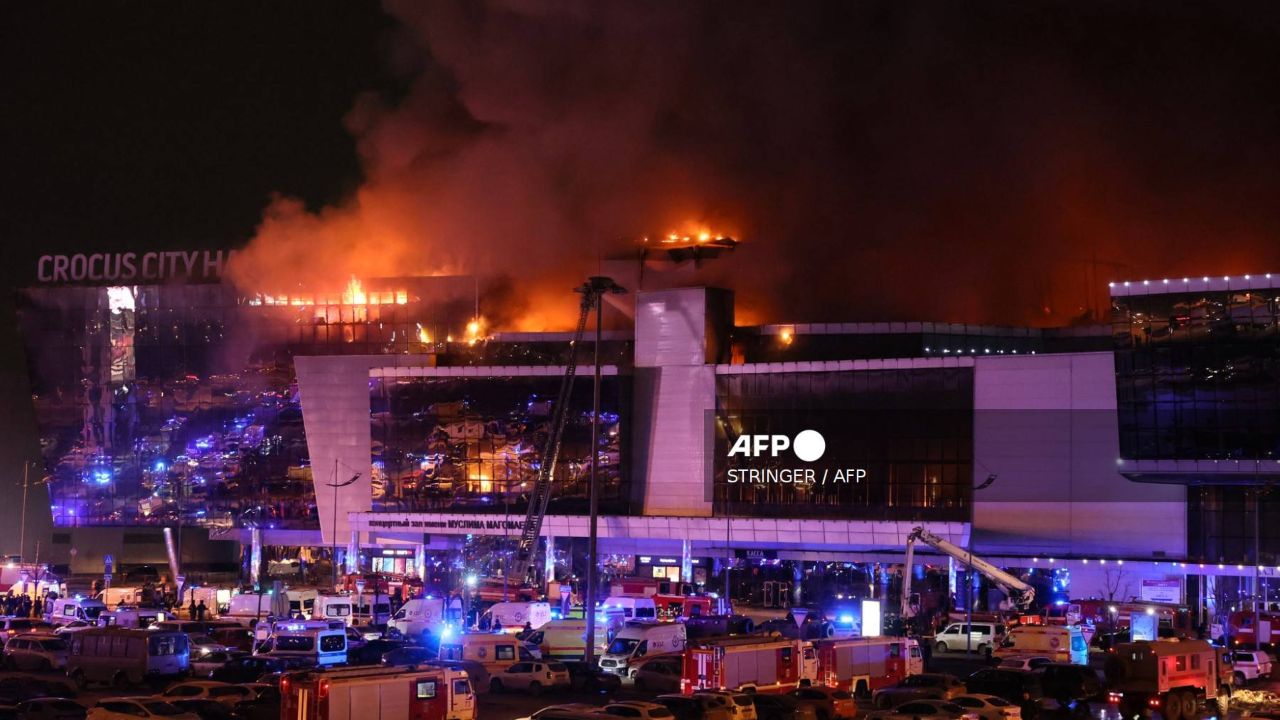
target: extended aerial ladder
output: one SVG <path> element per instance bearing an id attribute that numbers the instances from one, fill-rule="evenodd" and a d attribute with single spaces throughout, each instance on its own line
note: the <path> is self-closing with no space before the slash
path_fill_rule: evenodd
<path id="1" fill-rule="evenodd" d="M 1014 604 L 1023 610 L 1031 605 L 1035 597 L 1035 589 L 1020 579 L 964 549 L 930 532 L 922 527 L 915 527 L 907 538 L 901 605 L 901 615 L 904 620 L 915 616 L 919 608 L 911 606 L 914 548 L 917 541 L 922 542 L 976 571 L 988 579 L 1007 595 Z"/>
<path id="2" fill-rule="evenodd" d="M 553 488 L 553 477 L 561 449 L 564 429 L 568 418 L 570 400 L 578 363 L 577 357 L 589 314 L 594 308 L 598 313 L 602 295 L 607 292 L 619 292 L 619 288 L 608 278 L 590 277 L 586 283 L 574 290 L 582 295 L 580 311 L 558 393 L 552 411 L 552 415 L 537 477 L 529 497 L 528 509 L 515 554 L 515 563 L 510 576 L 523 580 L 527 578 L 529 567 L 536 554 L 542 525 Z M 598 449 L 592 448 L 592 464 L 598 461 Z"/>

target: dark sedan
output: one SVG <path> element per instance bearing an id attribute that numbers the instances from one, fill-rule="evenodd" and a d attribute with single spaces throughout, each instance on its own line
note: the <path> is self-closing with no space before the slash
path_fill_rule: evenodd
<path id="1" fill-rule="evenodd" d="M 564 661 L 563 664 L 569 669 L 571 685 L 574 689 L 597 693 L 608 693 L 615 692 L 621 688 L 621 677 L 616 674 L 602 671 L 597 666 L 581 661 Z"/>

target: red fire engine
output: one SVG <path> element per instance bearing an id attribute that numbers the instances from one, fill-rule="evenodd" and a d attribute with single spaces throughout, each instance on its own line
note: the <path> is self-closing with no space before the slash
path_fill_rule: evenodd
<path id="1" fill-rule="evenodd" d="M 281 678 L 281 720 L 475 720 L 475 696 L 466 671 L 437 667 L 368 667 L 292 672 Z"/>
<path id="2" fill-rule="evenodd" d="M 1222 715 L 1226 715 L 1228 691 L 1224 678 L 1219 649 L 1202 640 L 1119 643 L 1108 656 L 1105 670 L 1113 701 L 1119 703 L 1122 717 L 1129 718 L 1139 715 L 1147 708 L 1158 710 L 1165 720 L 1194 720 L 1199 717 L 1201 704 L 1211 704 Z"/>
<path id="3" fill-rule="evenodd" d="M 814 648 L 807 642 L 773 636 L 758 637 L 712 638 L 685 649 L 681 690 L 685 695 L 700 690 L 740 689 L 751 688 L 763 692 L 790 690 L 800 686 L 812 684 L 816 678 L 817 666 Z"/>
<path id="4" fill-rule="evenodd" d="M 857 695 L 868 696 L 874 690 L 895 684 L 907 676 L 923 672 L 923 661 L 917 641 L 911 638 L 893 637 L 865 637 L 814 641 L 818 657 L 817 683 L 847 690 Z"/>

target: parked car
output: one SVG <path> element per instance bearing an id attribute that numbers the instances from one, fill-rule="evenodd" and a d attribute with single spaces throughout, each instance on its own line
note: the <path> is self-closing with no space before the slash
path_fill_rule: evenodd
<path id="1" fill-rule="evenodd" d="M 573 689 L 597 693 L 610 693 L 618 691 L 621 687 L 621 679 L 618 675 L 604 671 L 594 664 L 589 664 L 584 661 L 561 661 L 569 670 L 571 685 Z"/>
<path id="2" fill-rule="evenodd" d="M 68 650 L 67 643 L 61 638 L 50 635 L 25 634 L 16 636 L 5 644 L 3 653 L 6 667 L 23 670 L 65 670 Z"/>
<path id="3" fill-rule="evenodd" d="M 601 709 L 605 714 L 620 717 L 641 720 L 672 720 L 674 716 L 670 709 L 660 703 L 641 701 L 618 701 L 604 705 Z"/>
<path id="4" fill-rule="evenodd" d="M 187 633 L 190 654 L 193 659 L 201 655 L 205 655 L 214 652 L 229 650 L 228 646 L 220 642 L 206 634 L 200 633 Z"/>
<path id="5" fill-rule="evenodd" d="M 232 706 L 241 701 L 253 699 L 255 695 L 253 691 L 240 685 L 216 681 L 203 680 L 182 682 L 172 685 L 161 695 L 165 700 L 178 698 L 191 699 L 210 699 L 225 703 Z"/>
<path id="6" fill-rule="evenodd" d="M 1102 692 L 1103 686 L 1096 671 L 1087 666 L 1062 663 L 1054 663 L 1044 666 L 1035 671 L 1039 676 L 1044 697 L 1053 699 L 1063 708 L 1074 707 L 1079 708 L 1088 706 L 1088 702 Z"/>
<path id="7" fill-rule="evenodd" d="M 708 695 L 718 699 L 729 711 L 733 720 L 757 720 L 755 706 L 749 693 L 739 691 L 719 690 L 699 690 L 693 694 Z"/>
<path id="8" fill-rule="evenodd" d="M 288 669 L 301 668 L 302 665 L 290 662 L 285 659 L 246 655 L 229 660 L 221 667 L 212 671 L 209 677 L 212 680 L 229 683 L 253 682 L 267 674 L 278 674 Z"/>
<path id="9" fill-rule="evenodd" d="M 916 699 L 899 705 L 893 708 L 873 711 L 866 715 L 865 720 L 981 720 L 979 716 L 963 707 L 946 700 L 936 699 Z"/>
<path id="10" fill-rule="evenodd" d="M 519 689 L 526 690 L 534 695 L 539 695 L 548 688 L 560 687 L 569 688 L 571 683 L 568 668 L 562 663 L 553 661 L 549 662 L 536 662 L 528 661 L 513 664 L 504 669 L 492 674 L 490 681 L 490 690 L 496 693 L 511 689 Z"/>
<path id="11" fill-rule="evenodd" d="M 1228 661 L 1232 668 L 1234 683 L 1238 687 L 1243 686 L 1249 681 L 1269 678 L 1272 670 L 1272 659 L 1265 651 L 1257 650 L 1236 650 L 1230 652 Z"/>
<path id="12" fill-rule="evenodd" d="M 240 720 L 279 720 L 281 712 L 282 697 L 277 687 L 268 686 L 255 694 L 252 699 L 239 702 L 234 706 L 234 715 Z"/>
<path id="13" fill-rule="evenodd" d="M 676 720 L 730 720 L 730 711 L 714 698 L 704 695 L 663 694 L 656 697 L 655 701 L 671 710 Z"/>
<path id="14" fill-rule="evenodd" d="M 669 692 L 677 692 L 681 690 L 682 667 L 683 657 L 677 654 L 663 654 L 644 659 L 628 670 L 628 676 L 637 690 L 644 691 Z"/>
<path id="15" fill-rule="evenodd" d="M 955 676 L 941 673 L 924 673 L 906 677 L 895 685 L 877 690 L 873 694 L 873 706 L 878 709 L 885 709 L 896 706 L 909 700 L 922 699 L 941 699 L 948 700 L 966 691 L 965 687 Z"/>
<path id="16" fill-rule="evenodd" d="M 609 720 L 609 716 L 601 712 L 599 708 L 588 704 L 574 703 L 548 706 L 535 712 L 528 718 L 523 718 L 520 720 Z"/>
<path id="17" fill-rule="evenodd" d="M 849 692 L 841 689 L 818 686 L 802 687 L 792 691 L 788 695 L 799 702 L 812 705 L 819 720 L 836 720 L 840 718 L 854 718 L 857 713 L 856 701 Z"/>
<path id="18" fill-rule="evenodd" d="M 75 620 L 60 626 L 53 629 L 52 633 L 56 635 L 65 635 L 83 630 L 97 627 L 96 623 L 92 623 L 84 620 Z"/>
<path id="19" fill-rule="evenodd" d="M 1035 670 L 1043 666 L 1055 661 L 1051 658 L 1042 656 L 1028 655 L 1018 655 L 1014 656 L 1008 656 L 1001 658 L 998 667 L 1006 669 L 1025 670 Z"/>
<path id="20" fill-rule="evenodd" d="M 757 717 L 761 720 L 818 720 L 815 704 L 809 703 L 802 703 L 788 696 L 763 693 L 752 693 L 751 698 L 756 707 Z"/>
<path id="21" fill-rule="evenodd" d="M 238 651 L 223 651 L 212 652 L 204 655 L 190 657 L 190 667 L 192 676 L 198 678 L 209 678 L 214 672 L 235 660 L 246 656 L 248 654 Z"/>
<path id="22" fill-rule="evenodd" d="M 966 633 L 965 623 L 952 623 L 935 636 L 934 650 L 939 653 L 972 651 L 980 653 L 988 653 L 1001 642 L 1005 633 L 1005 625 L 994 623 L 973 622 Z"/>
<path id="23" fill-rule="evenodd" d="M 380 664 L 386 654 L 404 647 L 404 643 L 401 641 L 378 638 L 364 641 L 360 647 L 352 649 L 349 645 L 348 652 L 348 664 L 355 665 L 371 665 Z"/>
<path id="24" fill-rule="evenodd" d="M 1039 714 L 1040 702 L 1043 697 L 1039 674 L 1029 671 L 995 667 L 980 669 L 967 677 L 965 681 L 968 692 L 994 695 L 1019 706 L 1023 720 L 1034 720 Z"/>
<path id="25" fill-rule="evenodd" d="M 201 720 L 232 720 L 234 716 L 232 707 L 225 703 L 209 699 L 174 699 L 167 702 L 186 713 L 194 714 Z"/>
<path id="26" fill-rule="evenodd" d="M 86 707 L 70 699 L 64 698 L 45 697 L 26 700 L 17 704 L 17 714 L 25 720 L 85 720 L 88 711 Z"/>
<path id="27" fill-rule="evenodd" d="M 381 655 L 381 665 L 406 665 L 421 664 L 432 660 L 438 655 L 435 651 L 427 647 L 418 645 L 402 645 L 386 652 Z"/>
<path id="28" fill-rule="evenodd" d="M 200 720 L 200 716 L 192 712 L 179 708 L 168 702 L 154 698 L 138 697 L 140 698 L 110 698 L 100 701 L 95 707 L 88 711 L 87 718 L 91 720 L 137 720 L 142 717 L 147 720 Z"/>
<path id="29" fill-rule="evenodd" d="M 970 712 L 976 713 L 983 720 L 1021 720 L 1020 707 L 1002 698 L 993 695 L 976 693 L 969 693 L 952 698 L 951 702 L 964 708 Z"/>

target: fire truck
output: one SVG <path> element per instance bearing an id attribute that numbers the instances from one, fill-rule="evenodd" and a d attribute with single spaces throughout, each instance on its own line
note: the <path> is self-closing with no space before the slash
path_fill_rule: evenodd
<path id="1" fill-rule="evenodd" d="M 1203 703 L 1216 703 L 1214 710 L 1222 716 L 1226 715 L 1229 684 L 1223 680 L 1220 650 L 1205 641 L 1197 640 L 1143 641 L 1117 644 L 1107 658 L 1105 671 L 1110 689 L 1110 700 L 1119 703 L 1122 717 L 1126 720 L 1139 716 L 1147 709 L 1158 710 L 1164 720 L 1193 720 L 1199 717 Z"/>
<path id="2" fill-rule="evenodd" d="M 406 667 L 400 666 L 298 671 L 286 674 L 281 680 L 281 720 L 406 720 L 472 720 L 476 717 L 475 696 L 466 671 L 439 667 Z"/>
<path id="3" fill-rule="evenodd" d="M 1189 608 L 1175 604 L 1133 601 L 1125 602 L 1113 602 L 1096 599 L 1072 600 L 1073 605 L 1078 604 L 1081 618 L 1084 623 L 1100 627 L 1129 628 L 1131 616 L 1135 614 L 1152 614 L 1157 617 L 1158 627 L 1160 637 L 1187 637 L 1195 635 L 1194 618 Z"/>
<path id="4" fill-rule="evenodd" d="M 1280 613 L 1247 611 L 1235 611 L 1228 615 L 1227 629 L 1233 646 L 1261 649 L 1270 649 L 1275 643 L 1280 642 Z"/>
<path id="5" fill-rule="evenodd" d="M 817 652 L 818 666 L 817 683 L 846 690 L 860 696 L 869 697 L 872 691 L 896 684 L 906 676 L 923 673 L 923 659 L 916 639 L 897 637 L 865 637 L 822 640 L 813 643 Z"/>
<path id="6" fill-rule="evenodd" d="M 782 692 L 813 684 L 817 676 L 816 653 L 811 643 L 799 640 L 776 637 L 734 637 L 730 638 L 712 638 L 685 649 L 681 685 L 682 694 L 691 694 L 697 690 L 748 689 L 764 692 Z"/>

